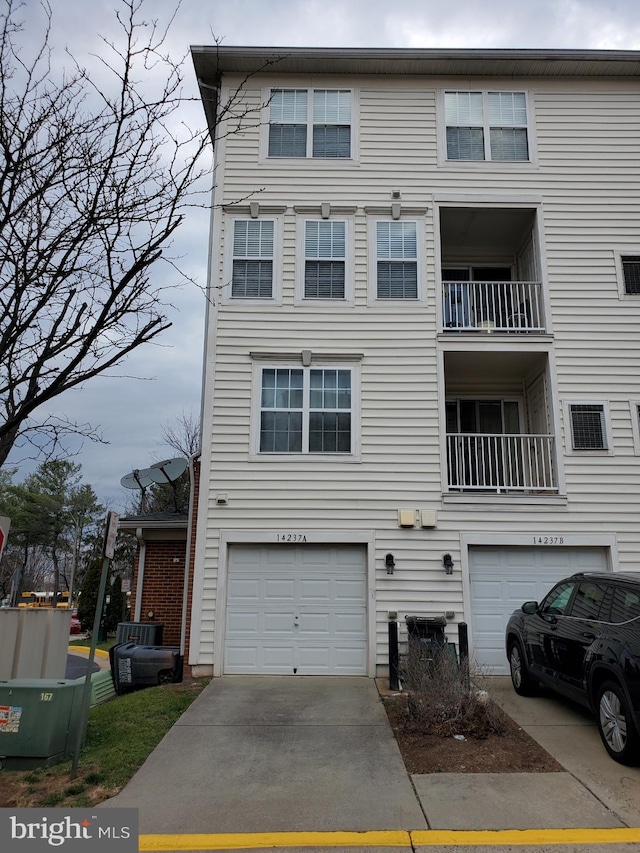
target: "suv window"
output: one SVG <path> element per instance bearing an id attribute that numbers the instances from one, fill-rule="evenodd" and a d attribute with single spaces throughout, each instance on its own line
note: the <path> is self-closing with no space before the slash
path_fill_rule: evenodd
<path id="1" fill-rule="evenodd" d="M 606 592 L 606 585 L 602 584 L 598 584 L 590 581 L 584 581 L 579 584 L 571 609 L 570 615 L 575 618 L 594 620 L 598 619 L 602 605 Z"/>
<path id="2" fill-rule="evenodd" d="M 575 582 L 564 582 L 555 587 L 544 599 L 541 606 L 541 611 L 546 614 L 553 615 L 564 615 L 568 604 L 575 586 Z"/>
<path id="3" fill-rule="evenodd" d="M 640 618 L 640 593 L 625 587 L 616 587 L 614 591 L 612 603 L 610 620 L 614 623 L 622 623 L 633 619 Z"/>

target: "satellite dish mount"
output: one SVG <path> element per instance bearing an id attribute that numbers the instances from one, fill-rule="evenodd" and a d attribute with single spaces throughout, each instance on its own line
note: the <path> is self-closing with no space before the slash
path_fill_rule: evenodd
<path id="1" fill-rule="evenodd" d="M 144 514 L 145 506 L 146 490 L 153 484 L 170 484 L 173 492 L 175 513 L 179 512 L 176 481 L 183 474 L 187 467 L 187 460 L 180 458 L 175 458 L 156 463 L 145 469 L 135 469 L 130 473 L 124 476 L 120 481 L 122 486 L 129 489 L 137 489 L 141 490 L 140 514 Z"/>

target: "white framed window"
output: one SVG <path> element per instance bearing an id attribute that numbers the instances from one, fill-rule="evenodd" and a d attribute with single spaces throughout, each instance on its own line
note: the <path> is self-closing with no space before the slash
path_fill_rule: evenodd
<path id="1" fill-rule="evenodd" d="M 375 282 L 375 299 L 381 301 L 398 300 L 418 301 L 420 296 L 418 231 L 417 221 L 399 220 L 378 220 L 374 222 Z"/>
<path id="2" fill-rule="evenodd" d="M 353 92 L 349 89 L 273 88 L 269 95 L 269 114 L 267 152 L 267 158 L 289 158 L 352 159 L 352 110 Z"/>
<path id="3" fill-rule="evenodd" d="M 628 298 L 636 299 L 640 298 L 640 246 L 633 249 L 616 251 L 615 256 L 619 295 L 621 299 Z"/>
<path id="4" fill-rule="evenodd" d="M 357 374 L 356 368 L 350 365 L 312 366 L 284 366 L 258 364 L 256 368 L 256 382 L 259 398 L 256 410 L 258 424 L 256 448 L 258 456 L 277 455 L 329 455 L 352 456 L 356 453 L 355 419 L 355 406 Z"/>
<path id="5" fill-rule="evenodd" d="M 526 162 L 531 161 L 528 119 L 527 96 L 525 92 L 509 91 L 444 91 L 444 112 L 446 161 L 481 161 Z"/>
<path id="6" fill-rule="evenodd" d="M 567 435 L 570 446 L 566 447 L 570 453 L 598 452 L 612 453 L 612 444 L 608 403 L 596 401 L 574 401 L 565 403 L 565 419 Z"/>
<path id="7" fill-rule="evenodd" d="M 229 219 L 227 225 L 227 244 L 224 287 L 222 293 L 223 301 L 241 301 L 254 302 L 273 301 L 278 294 L 277 277 L 277 258 L 278 222 L 272 218 L 257 219 L 247 217 Z"/>
<path id="8" fill-rule="evenodd" d="M 352 300 L 352 282 L 351 267 L 352 259 L 350 222 L 342 219 L 302 219 L 298 225 L 298 248 L 299 254 L 298 301 L 346 304 Z"/>

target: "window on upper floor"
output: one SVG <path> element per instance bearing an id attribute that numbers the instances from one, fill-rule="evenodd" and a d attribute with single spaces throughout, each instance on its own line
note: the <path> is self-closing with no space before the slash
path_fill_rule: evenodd
<path id="1" fill-rule="evenodd" d="M 640 296 L 640 255 L 621 255 L 621 261 L 624 284 L 624 291 L 626 295 Z"/>
<path id="2" fill-rule="evenodd" d="M 418 260 L 417 223 L 413 221 L 397 221 L 377 221 L 375 235 L 376 267 L 376 295 L 378 299 L 391 300 L 417 300 L 419 295 L 418 280 Z"/>
<path id="3" fill-rule="evenodd" d="M 352 394 L 353 368 L 285 367 L 262 367 L 260 374 L 260 418 L 259 453 L 323 454 L 328 453 L 353 454 L 352 418 L 353 414 Z"/>
<path id="4" fill-rule="evenodd" d="M 607 427 L 605 407 L 603 403 L 570 403 L 568 407 L 570 422 L 572 446 L 573 451 L 588 451 L 607 450 L 609 445 L 607 434 Z"/>
<path id="5" fill-rule="evenodd" d="M 303 292 L 306 299 L 344 300 L 346 295 L 347 222 L 340 220 L 307 220 L 304 224 L 304 285 Z"/>
<path id="6" fill-rule="evenodd" d="M 484 91 L 448 91 L 444 93 L 447 160 L 480 161 L 528 161 L 530 157 L 529 146 L 526 96 L 524 92 Z"/>
<path id="7" fill-rule="evenodd" d="M 275 222 L 271 220 L 245 219 L 237 219 L 233 221 L 232 270 L 231 297 L 242 299 L 269 299 L 273 297 L 274 277 Z"/>
<path id="8" fill-rule="evenodd" d="M 351 109 L 352 91 L 343 89 L 273 89 L 270 94 L 269 115 L 268 156 L 274 158 L 300 158 L 347 159 L 352 157 Z"/>

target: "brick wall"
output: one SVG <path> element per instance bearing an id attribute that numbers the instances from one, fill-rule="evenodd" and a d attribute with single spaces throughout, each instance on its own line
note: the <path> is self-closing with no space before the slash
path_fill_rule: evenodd
<path id="1" fill-rule="evenodd" d="M 144 578 L 140 615 L 140 622 L 159 622 L 164 624 L 163 645 L 179 645 L 182 613 L 182 597 L 186 548 L 186 541 L 151 540 L 146 543 Z M 136 591 L 138 566 L 136 561 L 132 588 Z"/>
<path id="2" fill-rule="evenodd" d="M 146 540 L 146 548 L 143 591 L 140 612 L 140 622 L 159 622 L 164 625 L 163 644 L 170 646 L 180 646 L 184 581 L 184 572 L 187 542 L 185 529 L 185 539 L 181 540 L 160 538 Z M 195 549 L 196 512 L 194 510 L 191 526 L 191 552 L 189 562 L 189 574 L 187 598 L 187 614 L 184 673 L 185 677 L 190 676 L 191 670 L 188 664 Z M 131 617 L 133 621 L 136 604 L 139 553 L 136 553 L 132 583 Z M 195 494 L 193 506 L 197 507 L 200 472 L 199 461 L 194 463 L 194 484 Z M 151 611 L 154 617 L 148 616 Z"/>

